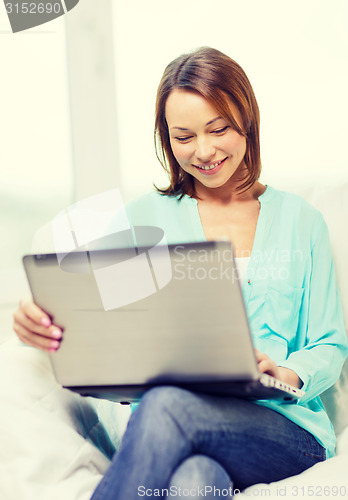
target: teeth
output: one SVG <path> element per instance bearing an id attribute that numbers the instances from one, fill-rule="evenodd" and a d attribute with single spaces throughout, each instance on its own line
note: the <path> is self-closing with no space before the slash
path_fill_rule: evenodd
<path id="1" fill-rule="evenodd" d="M 221 163 L 222 163 L 223 160 L 220 161 L 212 165 L 208 166 L 196 166 L 199 168 L 205 170 L 210 170 L 216 167 Z"/>

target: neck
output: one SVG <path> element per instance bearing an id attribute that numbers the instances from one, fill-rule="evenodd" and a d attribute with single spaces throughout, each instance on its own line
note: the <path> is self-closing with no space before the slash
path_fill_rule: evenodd
<path id="1" fill-rule="evenodd" d="M 222 186 L 214 188 L 207 187 L 195 179 L 195 192 L 200 200 L 224 205 L 235 202 L 243 202 L 257 199 L 266 189 L 266 187 L 257 181 L 250 187 L 246 190 L 241 191 L 237 189 L 245 181 L 241 180 L 235 181 L 232 178 Z"/>

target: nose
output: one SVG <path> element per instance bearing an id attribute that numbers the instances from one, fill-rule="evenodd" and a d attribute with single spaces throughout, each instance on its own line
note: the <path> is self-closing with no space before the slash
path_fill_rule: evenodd
<path id="1" fill-rule="evenodd" d="M 203 137 L 197 138 L 196 147 L 196 152 L 195 150 L 196 157 L 199 162 L 205 163 L 210 161 L 214 156 L 216 151 L 211 139 L 211 138 L 205 136 Z"/>

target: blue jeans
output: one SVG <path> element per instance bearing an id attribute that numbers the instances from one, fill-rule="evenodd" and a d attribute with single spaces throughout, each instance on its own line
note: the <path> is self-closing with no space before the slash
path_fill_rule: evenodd
<path id="1" fill-rule="evenodd" d="M 280 414 L 268 408 L 242 399 L 217 397 L 194 393 L 175 387 L 157 387 L 147 392 L 131 417 L 119 452 L 115 454 L 111 465 L 93 495 L 91 500 L 138 500 L 142 498 L 232 498 L 234 490 L 241 490 L 255 483 L 267 483 L 298 474 L 316 463 L 325 459 L 325 450 L 312 435 Z"/>

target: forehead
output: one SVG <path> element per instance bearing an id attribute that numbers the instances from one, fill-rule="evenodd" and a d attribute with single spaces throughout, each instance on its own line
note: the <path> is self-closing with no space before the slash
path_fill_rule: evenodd
<path id="1" fill-rule="evenodd" d="M 207 101 L 206 99 L 196 92 L 179 89 L 175 89 L 170 94 L 166 101 L 165 112 L 167 120 L 186 118 L 192 117 L 192 115 L 199 116 L 215 115 L 218 116 L 219 114 L 212 104 Z"/>
<path id="2" fill-rule="evenodd" d="M 173 126 L 184 127 L 190 123 L 201 124 L 205 124 L 221 115 L 214 105 L 197 92 L 181 89 L 175 89 L 168 96 L 165 107 L 165 115 L 169 127 Z M 231 100 L 226 97 L 227 105 L 229 109 L 225 110 L 231 114 L 238 122 L 239 114 L 236 107 Z"/>

